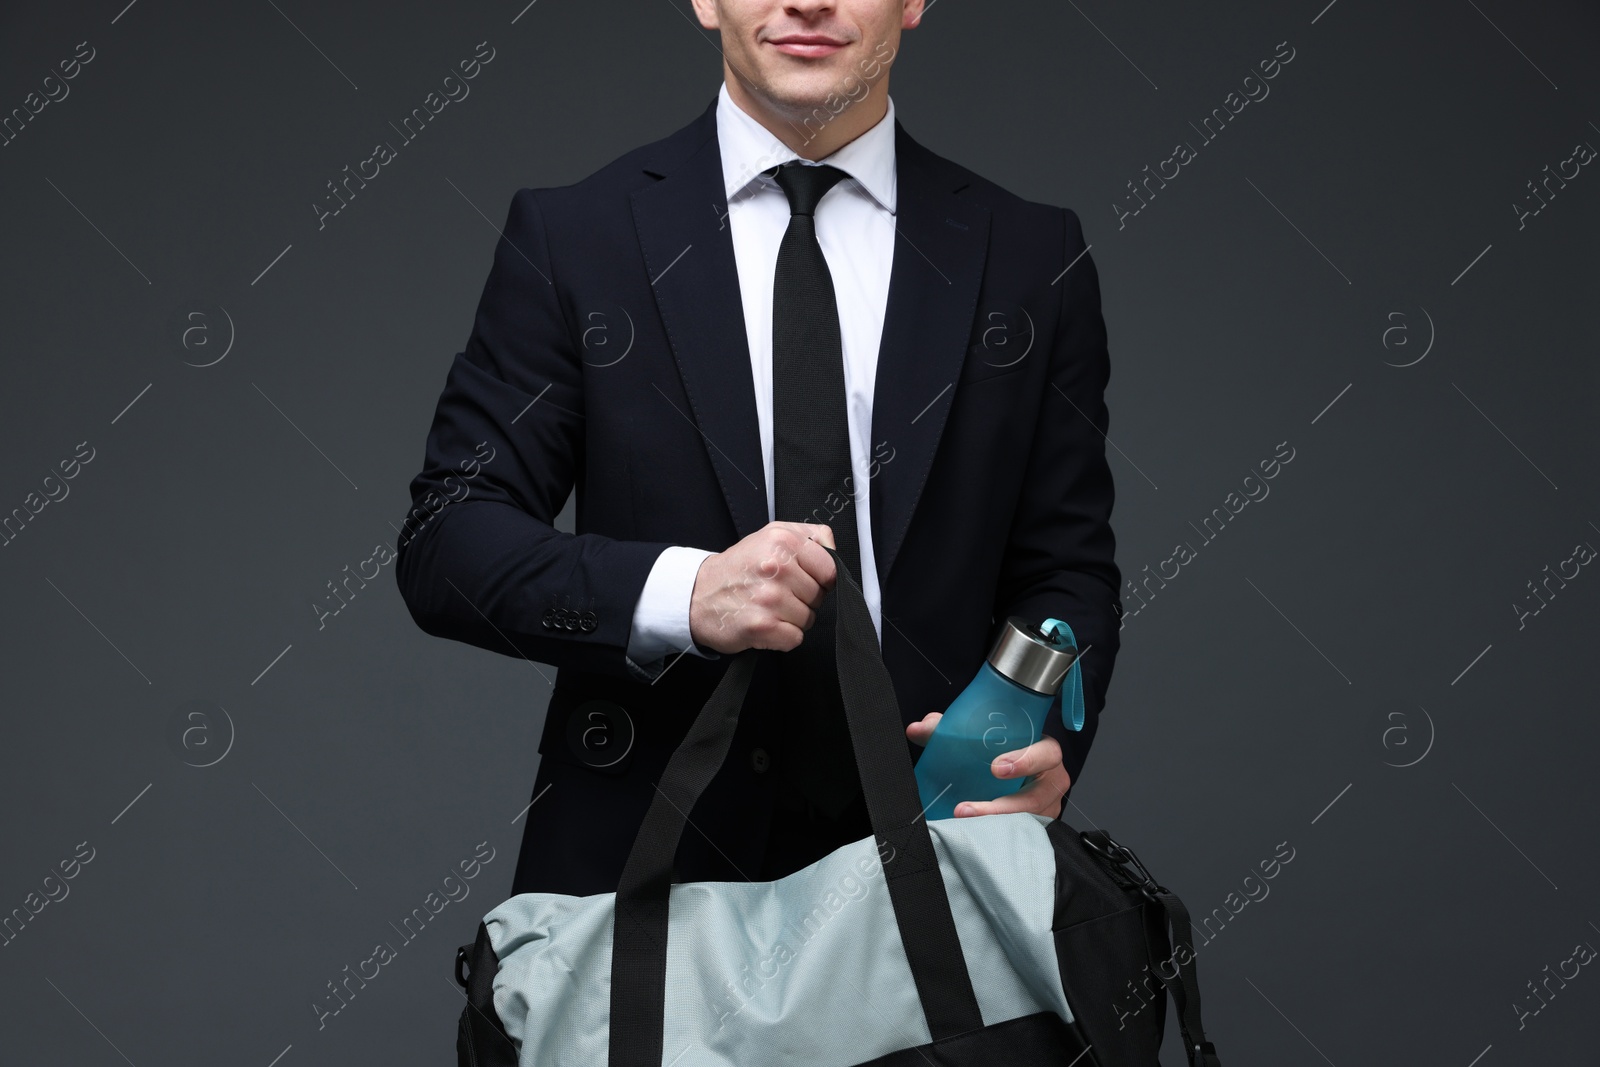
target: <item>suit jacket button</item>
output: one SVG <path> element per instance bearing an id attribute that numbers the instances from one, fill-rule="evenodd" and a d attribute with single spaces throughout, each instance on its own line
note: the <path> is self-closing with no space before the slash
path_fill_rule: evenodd
<path id="1" fill-rule="evenodd" d="M 752 769 L 758 774 L 766 772 L 770 766 L 770 757 L 765 749 L 758 747 L 751 750 L 750 761 Z"/>
<path id="2" fill-rule="evenodd" d="M 584 611 L 580 617 L 579 622 L 579 626 L 582 632 L 587 633 L 591 633 L 597 628 L 598 622 L 596 614 L 591 611 Z"/>
<path id="3" fill-rule="evenodd" d="M 553 628 L 553 610 L 547 610 L 544 614 L 541 620 L 541 626 L 547 630 Z"/>

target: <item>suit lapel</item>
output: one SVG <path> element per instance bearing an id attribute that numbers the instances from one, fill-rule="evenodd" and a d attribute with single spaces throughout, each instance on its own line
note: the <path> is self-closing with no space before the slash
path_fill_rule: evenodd
<path id="1" fill-rule="evenodd" d="M 646 170 L 662 179 L 632 194 L 632 213 L 656 305 L 665 326 L 691 410 L 679 414 L 692 419 L 699 430 L 740 538 L 757 530 L 767 522 L 767 501 L 754 387 L 737 268 L 727 216 L 726 194 L 715 128 L 715 100 L 700 119 L 664 142 Z"/>
<path id="2" fill-rule="evenodd" d="M 872 444 L 893 450 L 891 461 L 881 462 L 870 489 L 875 564 L 881 583 L 886 583 L 927 478 L 951 407 L 972 329 L 988 246 L 989 211 L 954 194 L 968 183 L 963 175 L 911 139 L 896 121 L 897 215 L 891 277 L 874 387 Z"/>

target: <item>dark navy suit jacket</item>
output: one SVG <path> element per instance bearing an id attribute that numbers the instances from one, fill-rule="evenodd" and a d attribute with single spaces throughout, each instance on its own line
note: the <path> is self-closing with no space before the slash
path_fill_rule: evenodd
<path id="1" fill-rule="evenodd" d="M 635 604 L 657 554 L 671 544 L 721 551 L 768 521 L 753 385 L 712 103 L 693 123 L 569 186 L 516 192 L 465 349 L 453 359 L 434 417 L 395 572 L 414 621 L 427 633 L 558 666 L 513 891 L 611 892 L 665 763 L 729 661 L 682 656 L 652 685 L 631 670 L 625 656 Z M 882 593 L 882 652 L 906 723 L 947 707 L 982 664 L 998 620 L 1064 618 L 1084 648 L 1085 729 L 1065 730 L 1056 705 L 1046 723 L 1076 781 L 1094 736 L 1119 644 L 1119 580 L 1109 519 L 1114 485 L 1105 459 L 1107 351 L 1096 269 L 1073 211 L 1025 201 L 921 146 L 896 122 L 897 230 L 873 402 L 872 537 Z M 678 859 L 680 879 L 742 880 L 760 869 L 780 748 L 766 700 L 752 693 L 727 763 L 695 810 Z M 551 524 L 576 490 L 576 534 L 558 532 Z"/>

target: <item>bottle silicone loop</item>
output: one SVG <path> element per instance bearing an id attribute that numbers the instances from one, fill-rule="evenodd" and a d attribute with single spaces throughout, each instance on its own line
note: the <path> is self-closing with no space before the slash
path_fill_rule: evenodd
<path id="1" fill-rule="evenodd" d="M 1079 731 L 1083 728 L 1085 714 L 1079 658 L 1075 658 L 1062 685 L 1062 718 L 1064 724 L 1070 724 L 1070 730 Z M 1044 632 L 1052 633 L 1058 641 L 1062 639 L 1074 649 L 1079 648 L 1070 626 L 1064 621 L 1052 618 L 1045 620 L 1041 628 Z"/>

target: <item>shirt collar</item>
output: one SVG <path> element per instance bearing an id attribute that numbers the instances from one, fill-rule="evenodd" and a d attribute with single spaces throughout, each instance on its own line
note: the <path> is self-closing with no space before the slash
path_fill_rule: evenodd
<path id="1" fill-rule="evenodd" d="M 753 181 L 761 180 L 762 171 L 800 157 L 733 101 L 725 83 L 720 88 L 716 114 L 717 132 L 727 199 L 730 203 Z M 885 115 L 878 123 L 820 161 L 843 170 L 889 213 L 896 212 L 895 110 L 890 97 Z"/>

